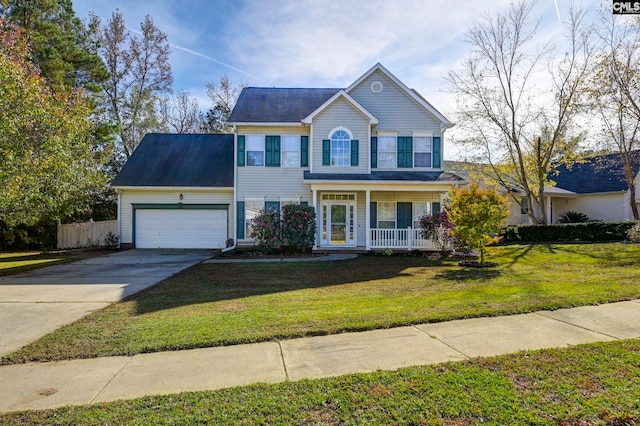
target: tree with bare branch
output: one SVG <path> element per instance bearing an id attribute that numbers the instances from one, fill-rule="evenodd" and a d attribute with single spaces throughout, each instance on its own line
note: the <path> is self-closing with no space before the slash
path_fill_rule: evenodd
<path id="1" fill-rule="evenodd" d="M 584 106 L 584 85 L 593 53 L 593 49 L 583 11 L 571 8 L 564 26 L 567 41 L 565 54 L 558 60 L 558 49 L 549 44 L 537 45 L 535 39 L 538 27 L 531 15 L 535 2 L 523 0 L 498 13 L 484 15 L 477 24 L 469 29 L 466 38 L 473 50 L 458 69 L 450 71 L 447 78 L 458 97 L 458 122 L 468 136 L 461 142 L 472 157 L 468 159 L 489 164 L 488 181 L 509 189 L 517 187 L 523 191 L 531 209 L 526 209 L 533 223 L 548 223 L 545 201 L 545 186 L 552 185 L 553 167 L 572 156 L 577 139 L 569 136 L 572 125 Z M 521 198 L 510 192 L 516 202 L 521 205 Z M 539 87 L 541 81 L 548 81 L 548 88 Z"/>
<path id="2" fill-rule="evenodd" d="M 595 63 L 590 93 L 592 108 L 599 113 L 603 123 L 603 130 L 608 139 L 607 144 L 609 149 L 619 154 L 625 178 L 630 194 L 629 202 L 634 219 L 639 220 L 640 216 L 636 196 L 635 174 L 633 164 L 634 151 L 640 149 L 640 18 L 631 18 L 602 12 L 596 31 L 602 43 L 602 48 Z"/>
<path id="3" fill-rule="evenodd" d="M 158 116 L 159 102 L 163 95 L 170 93 L 173 80 L 169 58 L 170 49 L 166 34 L 156 27 L 151 17 L 147 15 L 141 24 L 139 34 L 133 34 L 127 29 L 123 14 L 116 10 L 106 25 L 102 25 L 98 16 L 92 16 L 92 23 L 98 29 L 97 34 L 100 44 L 99 52 L 105 63 L 109 76 L 104 85 L 104 106 L 105 118 L 116 124 L 118 128 L 120 155 L 125 159 L 129 158 L 140 141 L 146 133 L 160 129 L 161 121 Z"/>
<path id="4" fill-rule="evenodd" d="M 161 99 L 160 107 L 160 111 L 163 123 L 170 132 L 182 134 L 193 133 L 201 133 L 204 121 L 204 116 L 201 112 L 197 98 L 192 98 L 187 91 L 180 90 L 175 97 L 169 97 Z"/>
<path id="5" fill-rule="evenodd" d="M 226 123 L 234 107 L 239 95 L 243 88 L 247 86 L 246 82 L 241 84 L 235 88 L 227 76 L 223 75 L 217 83 L 207 82 L 207 94 L 213 103 L 213 107 L 205 114 L 205 121 L 203 125 L 203 131 L 210 133 L 232 133 L 233 131 Z"/>

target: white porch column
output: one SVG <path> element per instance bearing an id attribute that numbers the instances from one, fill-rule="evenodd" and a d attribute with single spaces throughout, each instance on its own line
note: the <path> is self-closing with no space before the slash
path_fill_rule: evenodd
<path id="1" fill-rule="evenodd" d="M 318 248 L 319 245 L 318 242 L 320 240 L 321 232 L 322 232 L 321 228 L 322 222 L 320 217 L 321 213 L 318 209 L 317 206 L 317 191 L 316 189 L 312 189 L 312 207 L 313 205 L 315 212 L 316 210 L 316 236 L 315 241 L 314 248 Z"/>
<path id="2" fill-rule="evenodd" d="M 365 250 L 370 250 L 371 243 L 370 216 L 371 212 L 370 211 L 370 191 L 368 188 L 365 192 L 365 220 L 366 240 Z"/>

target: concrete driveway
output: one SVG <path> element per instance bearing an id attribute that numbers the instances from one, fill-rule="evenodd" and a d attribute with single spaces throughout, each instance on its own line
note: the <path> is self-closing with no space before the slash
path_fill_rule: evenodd
<path id="1" fill-rule="evenodd" d="M 0 278 L 0 356 L 12 352 L 63 325 L 74 321 L 93 311 L 104 307 L 151 286 L 187 268 L 210 258 L 214 252 L 210 250 L 130 250 L 72 263 L 42 268 L 28 272 Z"/>

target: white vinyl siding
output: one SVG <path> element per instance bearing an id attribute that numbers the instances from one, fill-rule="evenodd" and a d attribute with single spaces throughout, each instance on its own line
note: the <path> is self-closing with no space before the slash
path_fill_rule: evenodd
<path id="1" fill-rule="evenodd" d="M 171 248 L 220 249 L 225 247 L 225 243 L 228 236 L 227 217 L 227 210 L 200 210 L 178 209 L 136 209 L 136 221 L 135 248 Z"/>
<path id="2" fill-rule="evenodd" d="M 313 120 L 313 137 L 310 141 L 310 162 L 314 173 L 365 173 L 369 172 L 370 152 L 369 142 L 370 134 L 369 119 L 363 115 L 350 104 L 340 97 L 316 116 Z M 358 166 L 350 166 L 350 162 L 343 166 L 323 166 L 322 160 L 323 154 L 323 140 L 328 140 L 337 127 L 348 129 L 352 135 L 352 139 L 359 141 L 358 150 Z"/>
<path id="3" fill-rule="evenodd" d="M 300 167 L 300 137 L 291 135 L 281 135 L 281 167 Z"/>

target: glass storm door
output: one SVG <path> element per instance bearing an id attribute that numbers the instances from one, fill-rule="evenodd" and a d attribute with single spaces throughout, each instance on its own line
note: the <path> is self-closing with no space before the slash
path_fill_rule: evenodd
<path id="1" fill-rule="evenodd" d="M 322 238 L 323 244 L 334 245 L 355 245 L 355 203 L 341 203 L 331 202 L 329 203 L 323 203 L 322 210 Z"/>
<path id="2" fill-rule="evenodd" d="M 348 229 L 347 218 L 348 204 L 330 204 L 330 244 L 334 245 L 347 244 L 347 235 Z"/>

